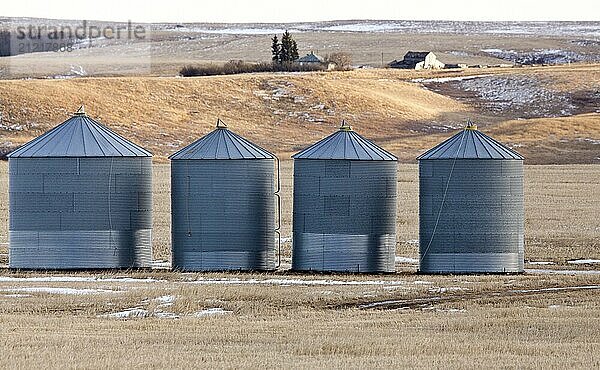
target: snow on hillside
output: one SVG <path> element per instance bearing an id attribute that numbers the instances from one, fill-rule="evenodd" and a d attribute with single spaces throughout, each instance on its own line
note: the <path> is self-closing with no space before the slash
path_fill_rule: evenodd
<path id="1" fill-rule="evenodd" d="M 350 24 L 336 25 L 324 27 L 317 27 L 313 30 L 326 31 L 353 32 L 395 32 L 406 29 L 409 27 L 400 24 L 394 23 L 383 23 L 379 24 L 375 23 L 352 23 Z"/>
<path id="2" fill-rule="evenodd" d="M 520 52 L 513 50 L 505 50 L 492 48 L 490 49 L 483 49 L 482 52 L 494 57 L 510 61 L 514 63 L 526 65 L 539 64 L 563 64 L 587 61 L 596 61 L 600 60 L 600 55 L 599 53 L 584 55 L 570 51 L 568 51 L 557 49 L 537 49 L 525 52 Z"/>
<path id="3" fill-rule="evenodd" d="M 464 76 L 456 78 L 445 78 L 414 80 L 435 91 L 442 89 L 453 96 L 458 95 L 460 99 L 468 101 L 496 114 L 509 115 L 515 115 L 522 118 L 551 117 L 567 116 L 572 115 L 577 107 L 569 94 L 555 91 L 549 90 L 544 82 L 533 76 L 512 74 L 510 75 L 486 75 Z"/>
<path id="4" fill-rule="evenodd" d="M 571 115 L 575 108 L 568 95 L 546 89 L 540 81 L 534 77 L 523 75 L 506 75 L 502 76 L 488 76 L 475 79 L 457 81 L 458 87 L 464 91 L 475 93 L 490 110 L 500 113 L 506 113 L 510 111 L 519 111 L 522 118 L 565 116 Z"/>
<path id="5" fill-rule="evenodd" d="M 358 20 L 354 21 L 340 21 L 278 24 L 225 24 L 221 25 L 207 24 L 164 25 L 165 29 L 184 32 L 199 32 L 213 34 L 230 34 L 249 35 L 281 33 L 287 29 L 291 32 L 301 32 L 305 31 L 318 32 L 394 32 L 417 33 L 446 33 L 469 34 L 527 35 L 567 36 L 586 37 L 600 37 L 600 22 L 474 22 L 386 20 L 377 21 L 371 20 Z"/>
<path id="6" fill-rule="evenodd" d="M 256 27 L 248 28 L 237 27 L 227 28 L 218 28 L 214 29 L 203 27 L 178 27 L 169 29 L 169 31 L 185 32 L 198 33 L 213 34 L 234 35 L 267 35 L 280 34 L 284 33 L 287 29 L 281 28 L 254 28 Z M 302 30 L 294 29 L 289 29 L 288 31 L 291 33 L 295 33 L 302 32 Z"/>

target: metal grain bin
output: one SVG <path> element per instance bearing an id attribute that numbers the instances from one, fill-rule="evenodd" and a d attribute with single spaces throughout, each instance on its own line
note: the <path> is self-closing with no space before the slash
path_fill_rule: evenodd
<path id="1" fill-rule="evenodd" d="M 362 272 L 395 272 L 397 178 L 397 158 L 361 136 L 343 123 L 340 130 L 293 156 L 294 160 L 293 246 L 292 268 L 299 271 Z"/>
<path id="2" fill-rule="evenodd" d="M 462 131 L 417 158 L 419 162 L 420 210 L 420 273 L 493 273 L 522 272 L 524 268 L 524 213 L 523 190 L 523 157 L 490 137 L 483 134 L 472 124 Z"/>
<path id="3" fill-rule="evenodd" d="M 172 218 L 172 269 L 188 271 L 257 270 L 271 270 L 275 268 L 275 240 L 278 234 L 278 227 L 275 221 L 275 200 L 278 195 L 274 181 L 275 163 L 279 164 L 275 156 L 227 129 L 225 124 L 218 120 L 217 129 L 177 152 L 171 156 Z"/>
<path id="4" fill-rule="evenodd" d="M 38 269 L 90 269 L 151 267 L 152 193 L 152 178 L 151 153 L 123 138 L 90 118 L 80 109 L 72 118 L 9 154 L 9 268 Z"/>

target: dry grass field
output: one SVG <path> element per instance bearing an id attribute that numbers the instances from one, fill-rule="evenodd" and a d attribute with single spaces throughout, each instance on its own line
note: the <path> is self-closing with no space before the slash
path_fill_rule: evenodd
<path id="1" fill-rule="evenodd" d="M 84 283 L 30 282 L 14 277 L 0 285 L 0 325 L 2 332 L 0 366 L 32 368 L 190 368 L 401 368 L 596 368 L 600 365 L 598 333 L 600 326 L 600 301 L 596 277 L 539 275 L 513 276 L 428 277 L 405 275 L 380 277 L 320 276 L 316 277 L 276 276 L 279 281 L 262 284 L 204 284 L 223 275 L 126 274 L 147 280 L 115 283 L 97 281 Z M 36 293 L 27 287 L 97 289 L 104 292 L 84 294 Z M 121 318 L 108 315 L 134 307 L 139 317 Z M 395 305 L 367 308 L 361 305 L 384 300 L 400 300 Z M 247 275 L 229 275 L 224 278 L 247 281 Z M 251 279 L 271 279 L 271 275 L 253 275 Z M 379 285 L 358 285 L 376 280 Z M 121 275 L 105 274 L 104 278 L 117 278 Z M 350 285 L 327 285 L 331 281 Z M 165 280 L 148 282 L 147 277 Z M 309 279 L 299 285 L 297 279 Z"/>
<path id="2" fill-rule="evenodd" d="M 581 258 L 600 259 L 600 222 L 596 216 L 600 205 L 600 167 L 593 165 L 526 166 L 526 260 L 555 263 L 542 266 L 528 263 L 525 275 L 428 276 L 415 274 L 415 264 L 399 262 L 397 275 L 317 275 L 295 274 L 284 270 L 272 273 L 213 273 L 209 274 L 171 273 L 165 270 L 82 273 L 41 273 L 0 270 L 0 367 L 47 368 L 187 368 L 191 366 L 206 368 L 401 368 L 596 368 L 600 366 L 600 270 L 597 265 L 574 265 L 566 261 Z M 399 165 L 398 256 L 417 258 L 417 166 L 408 164 Z M 169 165 L 159 163 L 155 168 L 155 259 L 169 259 Z M 7 232 L 7 162 L 0 162 L 0 242 L 6 254 Z M 284 237 L 290 235 L 292 162 L 283 162 Z M 289 262 L 290 251 L 287 243 L 284 262 Z"/>
<path id="3" fill-rule="evenodd" d="M 24 143 L 63 121 L 81 104 L 86 104 L 88 113 L 119 133 L 148 148 L 154 153 L 157 161 L 162 161 L 177 149 L 212 130 L 218 116 L 229 124 L 230 128 L 284 158 L 335 130 L 343 118 L 358 131 L 395 154 L 404 162 L 414 162 L 416 156 L 449 136 L 470 118 L 486 132 L 517 149 L 526 156 L 528 164 L 599 163 L 598 145 L 600 136 L 598 105 L 600 101 L 600 64 L 583 64 L 568 66 L 426 72 L 377 69 L 324 73 L 273 73 L 193 78 L 143 77 L 113 78 L 85 78 L 65 80 L 0 80 L 0 111 L 2 115 L 0 130 L 0 150 L 6 151 Z M 476 86 L 477 94 L 458 85 L 420 83 L 417 79 L 475 76 L 491 75 L 491 82 L 510 87 L 506 94 L 490 98 L 485 86 Z M 557 115 L 544 111 L 524 118 L 520 115 L 550 99 L 568 110 Z M 533 101 L 517 110 L 493 111 L 486 104 L 506 104 L 506 99 Z M 515 90 L 535 95 L 515 96 Z"/>

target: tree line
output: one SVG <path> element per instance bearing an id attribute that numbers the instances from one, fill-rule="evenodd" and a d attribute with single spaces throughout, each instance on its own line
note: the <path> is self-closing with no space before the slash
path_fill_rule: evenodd
<path id="1" fill-rule="evenodd" d="M 283 34 L 280 42 L 276 34 L 272 39 L 272 47 L 271 45 L 272 59 L 273 63 L 283 64 L 287 63 L 291 63 L 299 59 L 299 55 L 296 41 L 293 38 L 290 33 L 286 30 Z"/>
<path id="2" fill-rule="evenodd" d="M 298 45 L 287 29 L 282 35 L 281 39 L 275 34 L 271 39 L 271 46 L 272 62 L 266 62 L 254 63 L 241 60 L 232 60 L 224 64 L 211 64 L 192 65 L 184 66 L 180 71 L 180 75 L 185 77 L 198 76 L 226 75 L 244 73 L 295 71 L 296 72 L 322 71 L 327 69 L 329 63 L 333 63 L 336 70 L 350 70 L 352 61 L 350 54 L 341 52 L 337 52 L 326 56 L 324 63 L 295 63 L 299 58 Z"/>

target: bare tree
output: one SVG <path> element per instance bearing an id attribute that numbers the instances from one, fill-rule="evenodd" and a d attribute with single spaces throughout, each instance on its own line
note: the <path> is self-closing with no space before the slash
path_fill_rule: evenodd
<path id="1" fill-rule="evenodd" d="M 327 60 L 328 62 L 333 63 L 336 65 L 336 69 L 339 70 L 347 70 L 351 69 L 352 62 L 352 58 L 350 54 L 345 52 L 337 52 L 330 54 Z"/>

